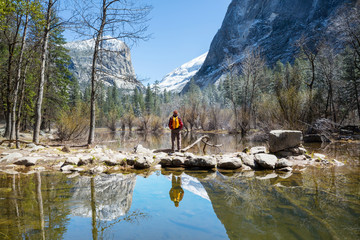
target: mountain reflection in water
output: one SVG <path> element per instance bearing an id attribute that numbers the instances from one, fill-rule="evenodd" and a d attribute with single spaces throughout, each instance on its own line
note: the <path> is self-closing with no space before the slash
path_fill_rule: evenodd
<path id="1" fill-rule="evenodd" d="M 251 174 L 237 173 L 225 173 L 201 171 L 157 171 L 143 176 L 132 174 L 102 174 L 94 177 L 80 176 L 69 178 L 64 174 L 43 172 L 39 173 L 10 175 L 0 173 L 0 239 L 176 239 L 291 239 L 295 238 L 306 239 L 356 239 L 360 233 L 360 216 L 359 167 L 335 167 L 323 169 L 310 168 L 302 172 L 295 172 L 291 175 L 282 175 L 269 179 L 264 178 L 271 172 L 256 172 Z M 177 195 L 172 197 L 170 192 L 175 189 L 180 190 Z M 180 207 L 174 207 L 175 197 Z"/>
<path id="2" fill-rule="evenodd" d="M 78 180 L 75 184 L 73 194 L 71 201 L 71 212 L 73 216 L 92 217 L 92 210 L 90 201 L 95 201 L 98 219 L 109 221 L 116 219 L 126 214 L 129 210 L 131 206 L 133 192 L 136 181 L 136 174 L 130 174 L 126 175 L 120 174 L 112 174 L 106 175 L 105 174 L 94 177 L 94 189 L 91 189 L 91 177 L 86 177 L 78 178 Z M 94 190 L 94 197 L 90 196 Z"/>

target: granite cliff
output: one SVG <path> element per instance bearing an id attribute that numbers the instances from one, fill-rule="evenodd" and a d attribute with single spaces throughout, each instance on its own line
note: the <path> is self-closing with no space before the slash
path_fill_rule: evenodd
<path id="1" fill-rule="evenodd" d="M 215 84 L 225 77 L 226 71 L 224 70 L 229 63 L 235 65 L 236 70 L 239 70 L 239 66 L 243 58 L 244 51 L 259 48 L 270 67 L 279 60 L 283 62 L 292 61 L 298 50 L 296 46 L 296 42 L 303 37 L 307 40 L 320 40 L 326 36 L 329 23 L 336 14 L 338 10 L 346 4 L 355 4 L 356 0 L 244 0 L 233 0 L 229 6 L 221 27 L 213 39 L 207 56 L 202 66 L 194 77 L 196 83 L 202 88 L 210 84 Z M 183 91 L 188 90 L 186 85 Z"/>

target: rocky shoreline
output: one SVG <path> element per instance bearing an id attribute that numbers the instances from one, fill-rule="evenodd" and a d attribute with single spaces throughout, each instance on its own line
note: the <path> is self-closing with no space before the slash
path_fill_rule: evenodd
<path id="1" fill-rule="evenodd" d="M 325 155 L 314 153 L 309 153 L 301 146 L 302 136 L 301 131 L 283 130 L 275 130 L 270 132 L 269 139 L 269 149 L 265 146 L 252 147 L 241 152 L 218 155 L 197 155 L 186 152 L 179 152 L 171 153 L 159 152 L 145 148 L 141 145 L 137 145 L 132 152 L 114 151 L 105 147 L 101 147 L 97 146 L 91 149 L 70 149 L 69 147 L 59 148 L 38 146 L 32 143 L 21 149 L 12 149 L 2 146 L 0 149 L 0 171 L 10 174 L 16 174 L 19 172 L 26 172 L 52 170 L 59 171 L 66 173 L 75 173 L 94 174 L 119 172 L 146 169 L 144 170 L 165 169 L 216 170 L 221 172 L 232 171 L 240 172 L 249 171 L 272 170 L 283 172 L 290 172 L 294 169 L 301 169 L 307 166 L 321 166 L 323 167 L 335 165 L 340 166 L 344 164 L 335 160 L 327 159 Z"/>

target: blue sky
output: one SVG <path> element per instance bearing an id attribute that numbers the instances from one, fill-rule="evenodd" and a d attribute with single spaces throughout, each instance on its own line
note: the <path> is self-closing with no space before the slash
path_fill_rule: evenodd
<path id="1" fill-rule="evenodd" d="M 148 33 L 152 34 L 152 38 L 145 42 L 140 42 L 131 48 L 132 62 L 136 73 L 140 79 L 148 79 L 142 84 L 152 83 L 156 80 L 161 80 L 165 75 L 181 65 L 202 54 L 208 51 L 210 44 L 218 29 L 220 28 L 228 6 L 232 0 L 144 0 L 142 1 L 152 5 L 153 9 L 150 15 L 149 29 Z"/>

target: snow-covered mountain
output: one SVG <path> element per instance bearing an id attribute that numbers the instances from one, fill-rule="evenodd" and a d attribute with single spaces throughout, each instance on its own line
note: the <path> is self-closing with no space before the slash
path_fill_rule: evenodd
<path id="1" fill-rule="evenodd" d="M 136 87 L 144 87 L 140 82 L 136 80 L 135 73 L 131 61 L 131 57 L 130 50 L 124 42 L 120 40 L 105 36 L 101 46 L 100 58 L 98 62 L 98 77 L 107 85 L 114 85 L 120 88 L 129 89 L 133 89 Z M 93 55 L 94 43 L 94 39 L 88 39 L 90 40 L 85 40 L 66 43 L 64 47 L 69 50 L 69 54 L 71 58 L 71 64 L 69 68 L 77 79 L 82 87 L 83 88 L 90 82 L 91 76 L 91 70 Z"/>
<path id="2" fill-rule="evenodd" d="M 159 87 L 162 92 L 165 88 L 168 91 L 177 92 L 181 92 L 184 86 L 185 86 L 201 67 L 207 55 L 207 53 L 205 53 L 200 56 L 188 62 L 177 68 L 173 71 L 169 73 L 160 81 L 159 86 Z"/>

